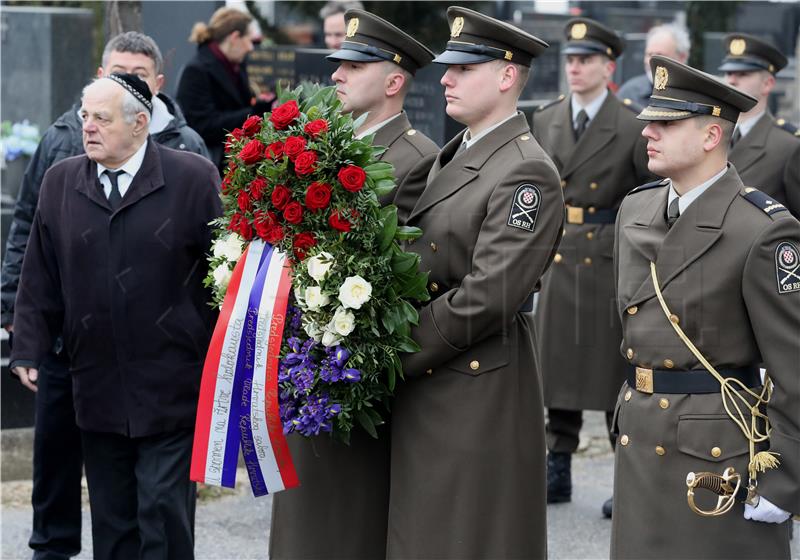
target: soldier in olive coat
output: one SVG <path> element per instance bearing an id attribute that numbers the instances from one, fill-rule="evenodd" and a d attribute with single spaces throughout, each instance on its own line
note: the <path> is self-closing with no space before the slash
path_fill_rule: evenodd
<path id="1" fill-rule="evenodd" d="M 775 74 L 786 66 L 788 60 L 776 47 L 761 39 L 741 33 L 735 33 L 724 37 L 727 55 L 719 70 L 725 72 L 726 82 L 759 100 L 756 106 L 740 115 L 733 138 L 729 157 L 745 185 L 756 187 L 778 202 L 785 204 L 795 217 L 800 217 L 800 138 L 796 128 L 782 119 L 775 119 L 767 107 L 768 98 L 776 83 Z"/>
<path id="2" fill-rule="evenodd" d="M 420 309 L 419 325 L 411 333 L 423 350 L 403 357 L 405 382 L 398 387 L 392 415 L 391 491 L 387 551 L 389 558 L 492 558 L 542 558 L 546 555 L 544 433 L 542 400 L 530 313 L 521 313 L 553 257 L 563 224 L 563 198 L 555 166 L 533 137 L 524 116 L 515 107 L 533 59 L 548 46 L 542 40 L 511 26 L 462 7 L 448 8 L 452 36 L 445 51 L 433 61 L 449 65 L 443 79 L 448 114 L 468 127 L 445 146 L 431 169 L 426 189 L 410 214 L 409 225 L 421 227 L 423 234 L 410 248 L 422 256 L 422 268 L 429 271 L 431 301 Z"/>
<path id="3" fill-rule="evenodd" d="M 800 387 L 797 381 L 800 314 L 800 223 L 782 206 L 760 191 L 743 185 L 734 167 L 726 163 L 729 139 L 740 111 L 748 111 L 757 100 L 703 73 L 664 57 L 653 57 L 654 89 L 650 104 L 638 118 L 650 121 L 645 130 L 651 171 L 670 178 L 640 187 L 624 198 L 617 221 L 615 255 L 619 309 L 624 332 L 623 352 L 630 364 L 629 378 L 619 394 L 616 419 L 619 434 L 616 455 L 611 556 L 615 558 L 789 558 L 790 512 L 800 512 Z M 765 364 L 775 391 L 762 408 L 772 425 L 770 440 L 758 444 L 756 450 L 778 453 L 779 466 L 758 475 L 752 502 L 744 505 L 737 500 L 724 515 L 704 517 L 691 510 L 687 502 L 687 473 L 700 471 L 720 474 L 729 466 L 742 476 L 742 486 L 748 487 L 749 441 L 724 408 L 720 383 L 707 367 L 760 393 L 759 364 Z M 699 508 L 710 509 L 718 497 L 698 488 L 696 496 Z M 680 336 L 679 329 L 696 348 L 696 353 Z M 749 428 L 749 410 L 741 406 Z"/>
<path id="4" fill-rule="evenodd" d="M 534 134 L 559 168 L 567 208 L 565 231 L 553 266 L 545 276 L 536 314 L 538 344 L 544 383 L 544 401 L 548 409 L 547 439 L 548 455 L 548 503 L 571 501 L 571 454 L 578 448 L 583 410 L 605 410 L 609 424 L 619 388 L 624 379 L 624 363 L 617 351 L 621 330 L 614 303 L 614 285 L 612 264 L 613 228 L 617 210 L 625 194 L 638 185 L 653 178 L 648 171 L 642 123 L 636 120 L 631 101 L 621 101 L 608 90 L 607 83 L 613 73 L 616 59 L 623 51 L 623 41 L 614 31 L 593 20 L 578 17 L 566 23 L 566 72 L 571 94 L 539 109 L 533 116 Z M 603 507 L 610 516 L 610 501 Z"/>
<path id="5" fill-rule="evenodd" d="M 379 436 L 376 440 L 358 427 L 352 432 L 349 446 L 322 436 L 311 439 L 295 436 L 288 438 L 291 453 L 301 484 L 299 488 L 277 494 L 274 498 L 270 551 L 271 558 L 371 560 L 385 556 L 387 516 L 389 504 L 389 478 L 390 428 L 385 425 L 378 428 Z M 402 108 L 404 98 L 416 70 L 432 61 L 433 53 L 420 43 L 388 22 L 368 12 L 354 9 L 346 11 L 347 35 L 340 49 L 327 57 L 341 64 L 332 76 L 345 111 L 352 111 L 355 117 L 368 112 L 369 116 L 357 133 L 360 138 L 375 133 L 373 144 L 389 147 L 380 158 L 394 165 L 398 185 L 404 189 L 405 205 L 413 207 L 413 198 L 421 193 L 438 148 L 429 138 L 412 128 Z M 383 204 L 392 203 L 396 190 L 382 199 Z"/>

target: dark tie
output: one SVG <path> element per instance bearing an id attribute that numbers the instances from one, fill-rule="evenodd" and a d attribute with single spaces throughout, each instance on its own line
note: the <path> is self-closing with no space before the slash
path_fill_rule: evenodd
<path id="1" fill-rule="evenodd" d="M 589 119 L 588 115 L 585 110 L 582 109 L 577 116 L 577 121 L 576 126 L 574 130 L 575 136 L 575 141 L 580 140 L 579 139 L 586 129 Z"/>
<path id="2" fill-rule="evenodd" d="M 116 210 L 121 205 L 122 196 L 118 184 L 118 178 L 126 171 L 114 171 L 106 170 L 105 172 L 111 183 L 111 190 L 108 196 L 108 199 L 111 206 L 112 210 Z"/>
<path id="3" fill-rule="evenodd" d="M 740 140 L 742 136 L 741 131 L 739 127 L 736 127 L 736 128 L 731 138 L 730 144 L 730 148 L 733 148 L 736 143 Z"/>
<path id="4" fill-rule="evenodd" d="M 669 205 L 667 212 L 667 222 L 668 228 L 671 228 L 680 216 L 679 197 L 675 197 Z"/>

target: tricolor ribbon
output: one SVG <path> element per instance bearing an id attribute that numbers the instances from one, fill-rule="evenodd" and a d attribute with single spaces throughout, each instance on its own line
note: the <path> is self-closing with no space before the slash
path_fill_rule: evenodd
<path id="1" fill-rule="evenodd" d="M 197 414 L 190 476 L 193 481 L 234 488 L 239 452 L 241 448 L 254 495 L 258 496 L 294 487 L 299 484 L 280 421 L 278 399 L 278 365 L 289 293 L 291 286 L 288 264 L 283 253 L 258 239 L 250 243 L 234 268 L 204 364 Z"/>

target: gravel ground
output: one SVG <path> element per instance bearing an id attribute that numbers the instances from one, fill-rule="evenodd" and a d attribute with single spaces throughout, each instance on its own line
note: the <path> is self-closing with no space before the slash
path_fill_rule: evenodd
<path id="1" fill-rule="evenodd" d="M 591 559 L 608 559 L 611 523 L 602 517 L 600 510 L 602 504 L 612 493 L 613 459 L 608 442 L 604 435 L 604 421 L 601 413 L 589 413 L 586 419 L 581 448 L 573 460 L 573 502 L 548 507 L 548 538 L 549 558 L 556 560 Z M 255 499 L 250 495 L 244 471 L 239 471 L 239 487 L 234 491 L 203 487 L 196 517 L 196 556 L 198 560 L 265 559 L 268 551 L 271 497 Z M 3 483 L 2 490 L 2 548 L 0 552 L 2 559 L 21 559 L 32 557 L 27 545 L 30 530 L 31 510 L 29 503 L 31 485 L 30 481 Z M 84 508 L 83 551 L 76 559 L 92 559 L 88 505 Z M 793 546 L 792 560 L 800 560 L 800 547 Z M 795 523 L 795 544 L 800 536 Z"/>

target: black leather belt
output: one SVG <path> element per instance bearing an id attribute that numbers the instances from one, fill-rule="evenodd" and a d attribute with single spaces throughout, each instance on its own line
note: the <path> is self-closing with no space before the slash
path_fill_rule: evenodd
<path id="1" fill-rule="evenodd" d="M 720 393 L 720 384 L 712 374 L 705 369 L 682 371 L 636 367 L 629 366 L 627 379 L 629 386 L 643 393 L 698 394 L 707 393 Z M 716 370 L 725 378 L 733 378 L 739 380 L 748 388 L 761 386 L 762 382 L 759 369 L 756 365 L 741 368 L 721 369 Z"/>
<path id="2" fill-rule="evenodd" d="M 570 224 L 582 224 L 586 223 L 603 224 L 611 224 L 615 223 L 618 211 L 617 209 L 597 209 L 593 207 L 586 208 L 568 205 L 566 205 L 566 222 Z"/>

